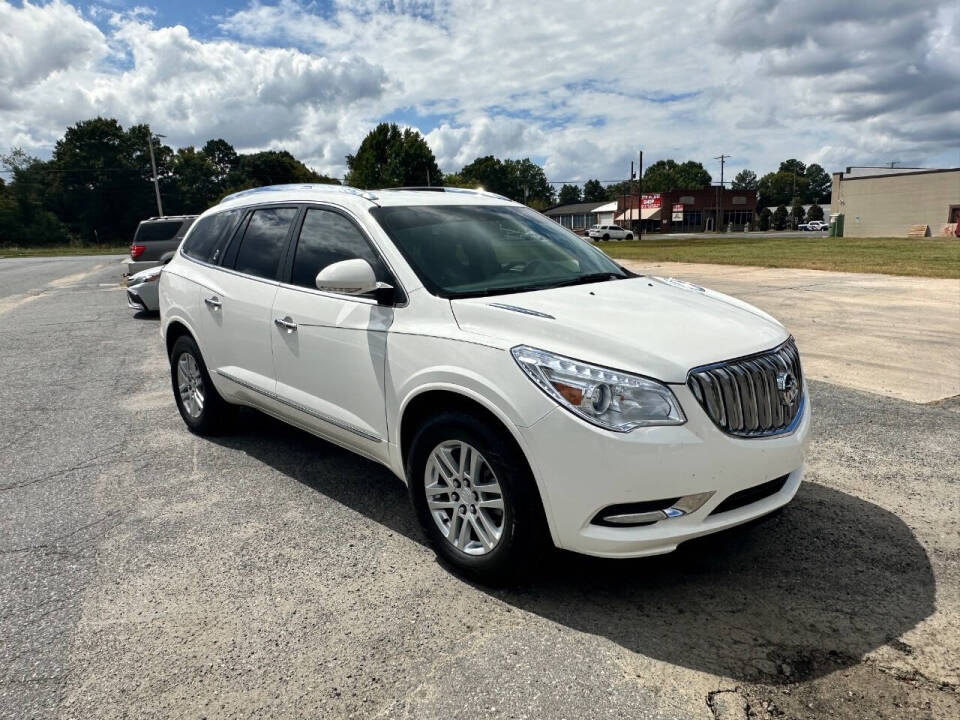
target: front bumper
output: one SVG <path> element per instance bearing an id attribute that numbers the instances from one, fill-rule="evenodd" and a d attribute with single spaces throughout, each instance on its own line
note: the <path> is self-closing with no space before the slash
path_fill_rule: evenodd
<path id="1" fill-rule="evenodd" d="M 143 283 L 125 288 L 128 307 L 137 311 L 155 312 L 159 309 L 158 288 L 158 282 Z"/>
<path id="2" fill-rule="evenodd" d="M 738 525 L 773 511 L 792 500 L 802 480 L 810 423 L 809 397 L 804 401 L 801 419 L 791 433 L 775 437 L 743 439 L 727 435 L 714 426 L 686 386 L 671 386 L 689 420 L 682 426 L 642 428 L 626 434 L 612 433 L 585 422 L 559 407 L 529 427 L 520 429 L 543 499 L 554 540 L 559 547 L 585 554 L 608 557 L 633 557 L 671 552 L 683 541 Z M 661 520 L 638 526 L 620 527 L 597 523 L 598 516 L 609 507 L 699 495 L 711 492 L 710 498 L 688 513 L 667 515 Z M 714 512 L 730 495 L 779 479 L 775 491 L 745 504 L 732 502 Z"/>

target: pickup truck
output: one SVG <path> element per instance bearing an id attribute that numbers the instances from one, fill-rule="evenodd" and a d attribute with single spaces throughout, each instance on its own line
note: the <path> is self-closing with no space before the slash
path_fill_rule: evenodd
<path id="1" fill-rule="evenodd" d="M 820 220 L 812 220 L 798 225 L 798 230 L 811 231 L 824 231 L 829 229 L 829 224 Z"/>

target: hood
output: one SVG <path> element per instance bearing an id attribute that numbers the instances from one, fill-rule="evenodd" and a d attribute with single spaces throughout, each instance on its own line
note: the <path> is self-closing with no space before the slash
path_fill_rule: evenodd
<path id="1" fill-rule="evenodd" d="M 616 369 L 638 373 L 670 383 L 683 383 L 690 368 L 771 349 L 790 337 L 783 326 L 766 313 L 740 300 L 681 281 L 651 277 L 635 278 L 506 295 L 451 300 L 451 306 L 459 327 L 466 331 L 494 338 L 509 346 L 523 344 Z"/>

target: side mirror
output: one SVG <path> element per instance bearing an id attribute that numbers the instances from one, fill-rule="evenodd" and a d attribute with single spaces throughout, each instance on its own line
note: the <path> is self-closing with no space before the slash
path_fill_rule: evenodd
<path id="1" fill-rule="evenodd" d="M 379 290 L 390 289 L 389 284 L 377 282 L 373 268 L 366 260 L 358 258 L 333 263 L 323 268 L 316 277 L 315 282 L 317 288 L 322 291 L 350 295 L 360 295 Z"/>

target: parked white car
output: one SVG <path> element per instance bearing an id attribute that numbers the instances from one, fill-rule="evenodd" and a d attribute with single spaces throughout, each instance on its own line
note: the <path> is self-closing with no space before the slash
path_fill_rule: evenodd
<path id="1" fill-rule="evenodd" d="M 586 241 L 535 211 L 496 195 L 474 191 L 358 191 L 336 185 L 261 188 L 235 194 L 202 215 L 160 277 L 161 330 L 170 360 L 173 392 L 184 423 L 199 435 L 221 430 L 231 404 L 249 405 L 381 463 L 406 482 L 419 520 L 441 556 L 457 567 L 490 581 L 500 581 L 528 565 L 544 543 L 596 556 L 631 557 L 671 552 L 683 541 L 749 521 L 789 503 L 800 485 L 811 417 L 797 350 L 789 333 L 769 315 L 739 300 L 679 281 L 634 275 Z"/>
<path id="2" fill-rule="evenodd" d="M 156 312 L 159 308 L 158 288 L 160 276 L 164 266 L 158 265 L 136 273 L 126 278 L 126 295 L 128 307 L 139 312 Z"/>
<path id="3" fill-rule="evenodd" d="M 798 229 L 806 231 L 823 231 L 829 229 L 829 224 L 820 220 L 812 220 L 798 225 Z"/>
<path id="4" fill-rule="evenodd" d="M 617 225 L 594 225 L 588 230 L 587 234 L 591 239 L 610 240 L 631 240 L 635 237 L 632 232 Z"/>

